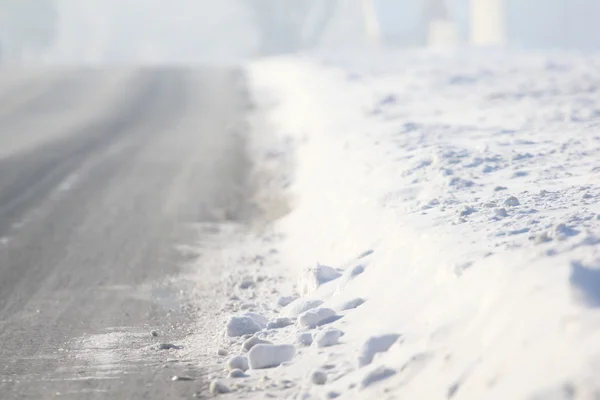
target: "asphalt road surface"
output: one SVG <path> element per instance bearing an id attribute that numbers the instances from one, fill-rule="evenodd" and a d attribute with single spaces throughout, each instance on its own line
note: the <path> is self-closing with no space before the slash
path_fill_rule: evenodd
<path id="1" fill-rule="evenodd" d="M 101 379 L 72 348 L 73 339 L 106 332 L 111 327 L 135 326 L 159 329 L 165 309 L 159 298 L 169 298 L 168 287 L 147 298 L 131 295 L 140 285 L 164 281 L 178 272 L 183 258 L 173 247 L 195 240 L 194 233 L 185 229 L 187 223 L 243 219 L 248 209 L 245 202 L 247 163 L 241 122 L 247 105 L 243 76 L 235 70 L 192 70 L 176 68 L 124 70 L 87 70 L 1 71 L 0 84 L 0 399 L 98 398 L 119 399 L 151 399 L 190 398 L 199 382 L 167 384 L 177 367 L 168 371 L 142 363 L 119 367 L 122 377 Z M 168 324 L 185 323 L 186 315 L 171 315 Z"/>

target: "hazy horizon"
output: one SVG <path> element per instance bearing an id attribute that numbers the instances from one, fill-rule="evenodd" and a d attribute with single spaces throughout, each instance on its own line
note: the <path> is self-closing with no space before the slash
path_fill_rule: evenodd
<path id="1" fill-rule="evenodd" d="M 159 0 L 115 0 L 93 1 L 69 0 L 0 0 L 1 46 L 4 59 L 75 63 L 234 62 L 258 55 L 275 54 L 321 47 L 337 48 L 366 44 L 361 0 L 306 0 L 302 2 L 267 0 L 173 0 L 166 4 Z M 600 29 L 594 22 L 600 18 L 600 3 L 592 0 L 504 0 L 507 42 L 510 47 L 549 49 L 556 48 L 590 50 L 600 50 Z M 376 12 L 384 41 L 399 46 L 415 47 L 425 44 L 426 29 L 423 25 L 422 0 L 375 0 Z M 469 0 L 446 0 L 447 13 L 457 27 L 461 41 L 466 44 L 469 34 Z"/>

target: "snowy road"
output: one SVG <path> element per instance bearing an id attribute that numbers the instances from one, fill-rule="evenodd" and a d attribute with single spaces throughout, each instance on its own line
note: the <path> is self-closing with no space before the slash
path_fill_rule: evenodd
<path id="1" fill-rule="evenodd" d="M 235 71 L 173 69 L 101 70 L 3 71 L 0 80 L 0 356 L 0 395 L 1 399 L 24 398 L 189 398 L 200 381 L 170 383 L 172 374 L 195 374 L 184 362 L 166 370 L 150 360 L 131 360 L 112 365 L 110 360 L 97 364 L 105 369 L 92 368 L 89 355 L 84 357 L 72 349 L 77 338 L 109 332 L 112 327 L 127 327 L 150 336 L 151 330 L 170 332 L 164 340 L 177 340 L 177 328 L 192 317 L 180 311 L 180 288 L 169 280 L 190 257 L 175 248 L 198 239 L 193 224 L 243 218 L 246 211 L 243 190 L 247 168 L 244 143 L 237 134 L 246 104 L 242 76 Z M 90 344 L 91 349 L 112 346 L 109 342 Z M 116 353 L 126 350 L 114 347 Z"/>

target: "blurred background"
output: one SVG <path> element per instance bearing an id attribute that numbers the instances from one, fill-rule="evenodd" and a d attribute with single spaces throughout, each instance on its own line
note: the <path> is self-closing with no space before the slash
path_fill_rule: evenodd
<path id="1" fill-rule="evenodd" d="M 88 63 L 235 62 L 244 58 L 301 51 L 309 49 L 383 45 L 398 47 L 444 46 L 501 46 L 539 50 L 558 49 L 585 51 L 600 50 L 600 0 L 217 0 L 22 0 L 0 0 L 0 58 L 4 63 L 17 62 Z"/>

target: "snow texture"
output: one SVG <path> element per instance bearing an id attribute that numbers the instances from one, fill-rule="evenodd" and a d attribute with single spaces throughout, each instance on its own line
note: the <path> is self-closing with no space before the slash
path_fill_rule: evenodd
<path id="1" fill-rule="evenodd" d="M 500 399 L 593 398 L 598 391 L 600 280 L 600 121 L 600 58 L 583 54 L 530 54 L 467 49 L 446 52 L 416 51 L 294 56 L 257 61 L 246 69 L 254 98 L 285 152 L 292 153 L 293 171 L 283 171 L 287 194 L 293 199 L 291 211 L 273 224 L 280 278 L 271 284 L 282 292 L 303 294 L 279 311 L 292 319 L 319 307 L 338 311 L 337 319 L 315 333 L 315 343 L 307 348 L 309 332 L 299 328 L 315 321 L 269 332 L 273 343 L 296 343 L 303 346 L 289 368 L 277 369 L 272 378 L 302 382 L 308 373 L 329 364 L 327 387 L 296 385 L 285 390 L 284 398 L 407 398 Z M 325 276 L 305 267 L 321 260 L 331 267 Z M 332 347 L 318 347 L 327 335 L 337 336 Z M 279 294 L 254 301 L 275 305 Z M 339 336 L 333 329 L 343 329 L 344 341 L 338 344 Z"/>

